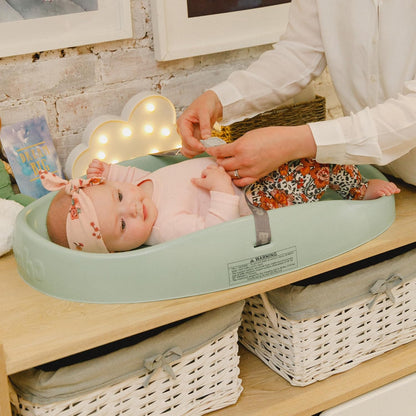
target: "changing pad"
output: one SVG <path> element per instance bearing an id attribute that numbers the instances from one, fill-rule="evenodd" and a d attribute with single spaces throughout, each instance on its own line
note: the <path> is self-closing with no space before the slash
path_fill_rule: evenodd
<path id="1" fill-rule="evenodd" d="M 256 282 L 300 269 L 346 252 L 378 236 L 392 224 L 395 218 L 394 195 L 369 201 L 355 201 L 341 200 L 335 192 L 329 191 L 320 202 L 294 206 L 268 211 L 272 235 L 271 243 L 257 247 L 254 220 L 253 216 L 244 217 L 189 234 L 174 240 L 150 247 L 143 247 L 129 252 L 105 254 L 85 253 L 70 250 L 52 243 L 47 237 L 46 224 L 46 215 L 53 193 L 46 195 L 23 209 L 17 217 L 14 238 L 14 251 L 20 275 L 29 284 L 40 291 L 53 296 L 74 301 L 106 303 L 132 303 L 177 298 L 222 290 Z M 152 171 L 166 165 L 184 160 L 182 156 L 159 157 L 147 155 L 122 163 Z M 385 178 L 376 168 L 367 166 L 360 166 L 361 173 L 368 178 Z"/>

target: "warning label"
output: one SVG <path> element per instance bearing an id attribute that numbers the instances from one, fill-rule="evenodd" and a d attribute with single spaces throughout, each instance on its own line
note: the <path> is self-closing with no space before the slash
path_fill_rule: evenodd
<path id="1" fill-rule="evenodd" d="M 290 247 L 285 249 L 264 254 L 228 264 L 228 270 L 230 286 L 243 284 L 272 277 L 291 271 L 297 267 L 297 252 L 296 247 Z"/>

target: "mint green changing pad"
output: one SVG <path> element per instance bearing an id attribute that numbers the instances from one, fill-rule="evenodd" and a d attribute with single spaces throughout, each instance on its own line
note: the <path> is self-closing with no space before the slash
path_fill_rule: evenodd
<path id="1" fill-rule="evenodd" d="M 26 207 L 19 213 L 16 223 L 13 248 L 20 274 L 27 283 L 41 292 L 63 299 L 85 302 L 104 303 L 134 303 L 177 298 L 213 292 L 257 282 L 300 269 L 346 252 L 378 236 L 392 224 L 395 218 L 394 196 L 385 197 L 370 201 L 344 201 L 331 191 L 320 202 L 293 206 L 268 212 L 273 237 L 269 244 L 255 247 L 256 239 L 254 220 L 252 216 L 244 217 L 199 231 L 159 245 L 137 249 L 129 252 L 106 254 L 84 253 L 70 250 L 49 242 L 45 223 L 48 207 L 54 194 L 48 194 Z M 181 156 L 167 157 L 143 156 L 124 163 L 148 170 L 154 170 L 166 165 L 184 160 Z M 367 178 L 385 178 L 378 170 L 367 165 L 359 168 Z"/>

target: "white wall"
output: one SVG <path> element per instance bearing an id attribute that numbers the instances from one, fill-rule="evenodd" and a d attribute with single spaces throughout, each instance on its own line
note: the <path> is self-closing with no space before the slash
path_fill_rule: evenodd
<path id="1" fill-rule="evenodd" d="M 153 50 L 153 38 L 149 0 L 131 0 L 134 38 L 126 40 L 4 58 L 0 59 L 0 115 L 3 125 L 9 124 L 39 115 L 45 115 L 62 164 L 73 147 L 80 142 L 84 128 L 90 120 L 99 115 L 108 114 L 119 115 L 124 105 L 132 95 L 144 90 L 152 90 L 169 98 L 176 106 L 178 114 L 197 96 L 205 89 L 227 77 L 229 73 L 238 68 L 244 68 L 264 51 L 270 48 L 269 45 L 160 63 L 155 60 Z M 329 76 L 326 72 L 314 82 L 316 92 L 327 97 L 327 107 L 328 117 L 335 117 L 341 115 L 339 104 L 335 96 Z"/>

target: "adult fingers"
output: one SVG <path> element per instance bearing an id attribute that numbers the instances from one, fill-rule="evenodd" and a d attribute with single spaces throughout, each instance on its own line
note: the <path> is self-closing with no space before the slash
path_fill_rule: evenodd
<path id="1" fill-rule="evenodd" d="M 203 111 L 199 113 L 199 130 L 200 136 L 202 139 L 206 139 L 212 136 L 212 132 L 211 119 L 210 115 L 207 111 Z"/>
<path id="2" fill-rule="evenodd" d="M 195 143 L 195 146 L 189 147 L 187 145 L 183 144 L 181 150 L 182 155 L 188 158 L 192 158 L 202 153 L 205 150 L 202 150 L 196 149 L 197 145 L 197 143 Z M 199 143 L 198 139 L 197 142 Z"/>
<path id="3" fill-rule="evenodd" d="M 205 150 L 203 145 L 200 143 L 199 138 L 200 135 L 198 126 L 193 124 L 192 122 L 188 122 L 182 121 L 180 126 L 178 123 L 178 131 L 181 136 L 182 140 L 182 146 L 181 153 L 186 157 L 193 157 L 201 153 Z"/>
<path id="4" fill-rule="evenodd" d="M 223 159 L 235 156 L 235 151 L 236 151 L 235 147 L 235 142 L 231 143 L 217 146 L 211 147 L 207 149 L 206 150 L 208 154 L 218 159 Z"/>
<path id="5" fill-rule="evenodd" d="M 256 182 L 257 178 L 249 177 L 243 177 L 239 179 L 233 179 L 233 183 L 238 187 L 243 187 L 252 183 Z"/>
<path id="6" fill-rule="evenodd" d="M 241 169 L 243 165 L 241 165 L 236 157 L 229 157 L 225 158 L 217 158 L 217 162 L 219 166 L 221 166 L 228 172 L 233 172 L 237 169 Z M 241 171 L 240 174 L 241 176 Z"/>

